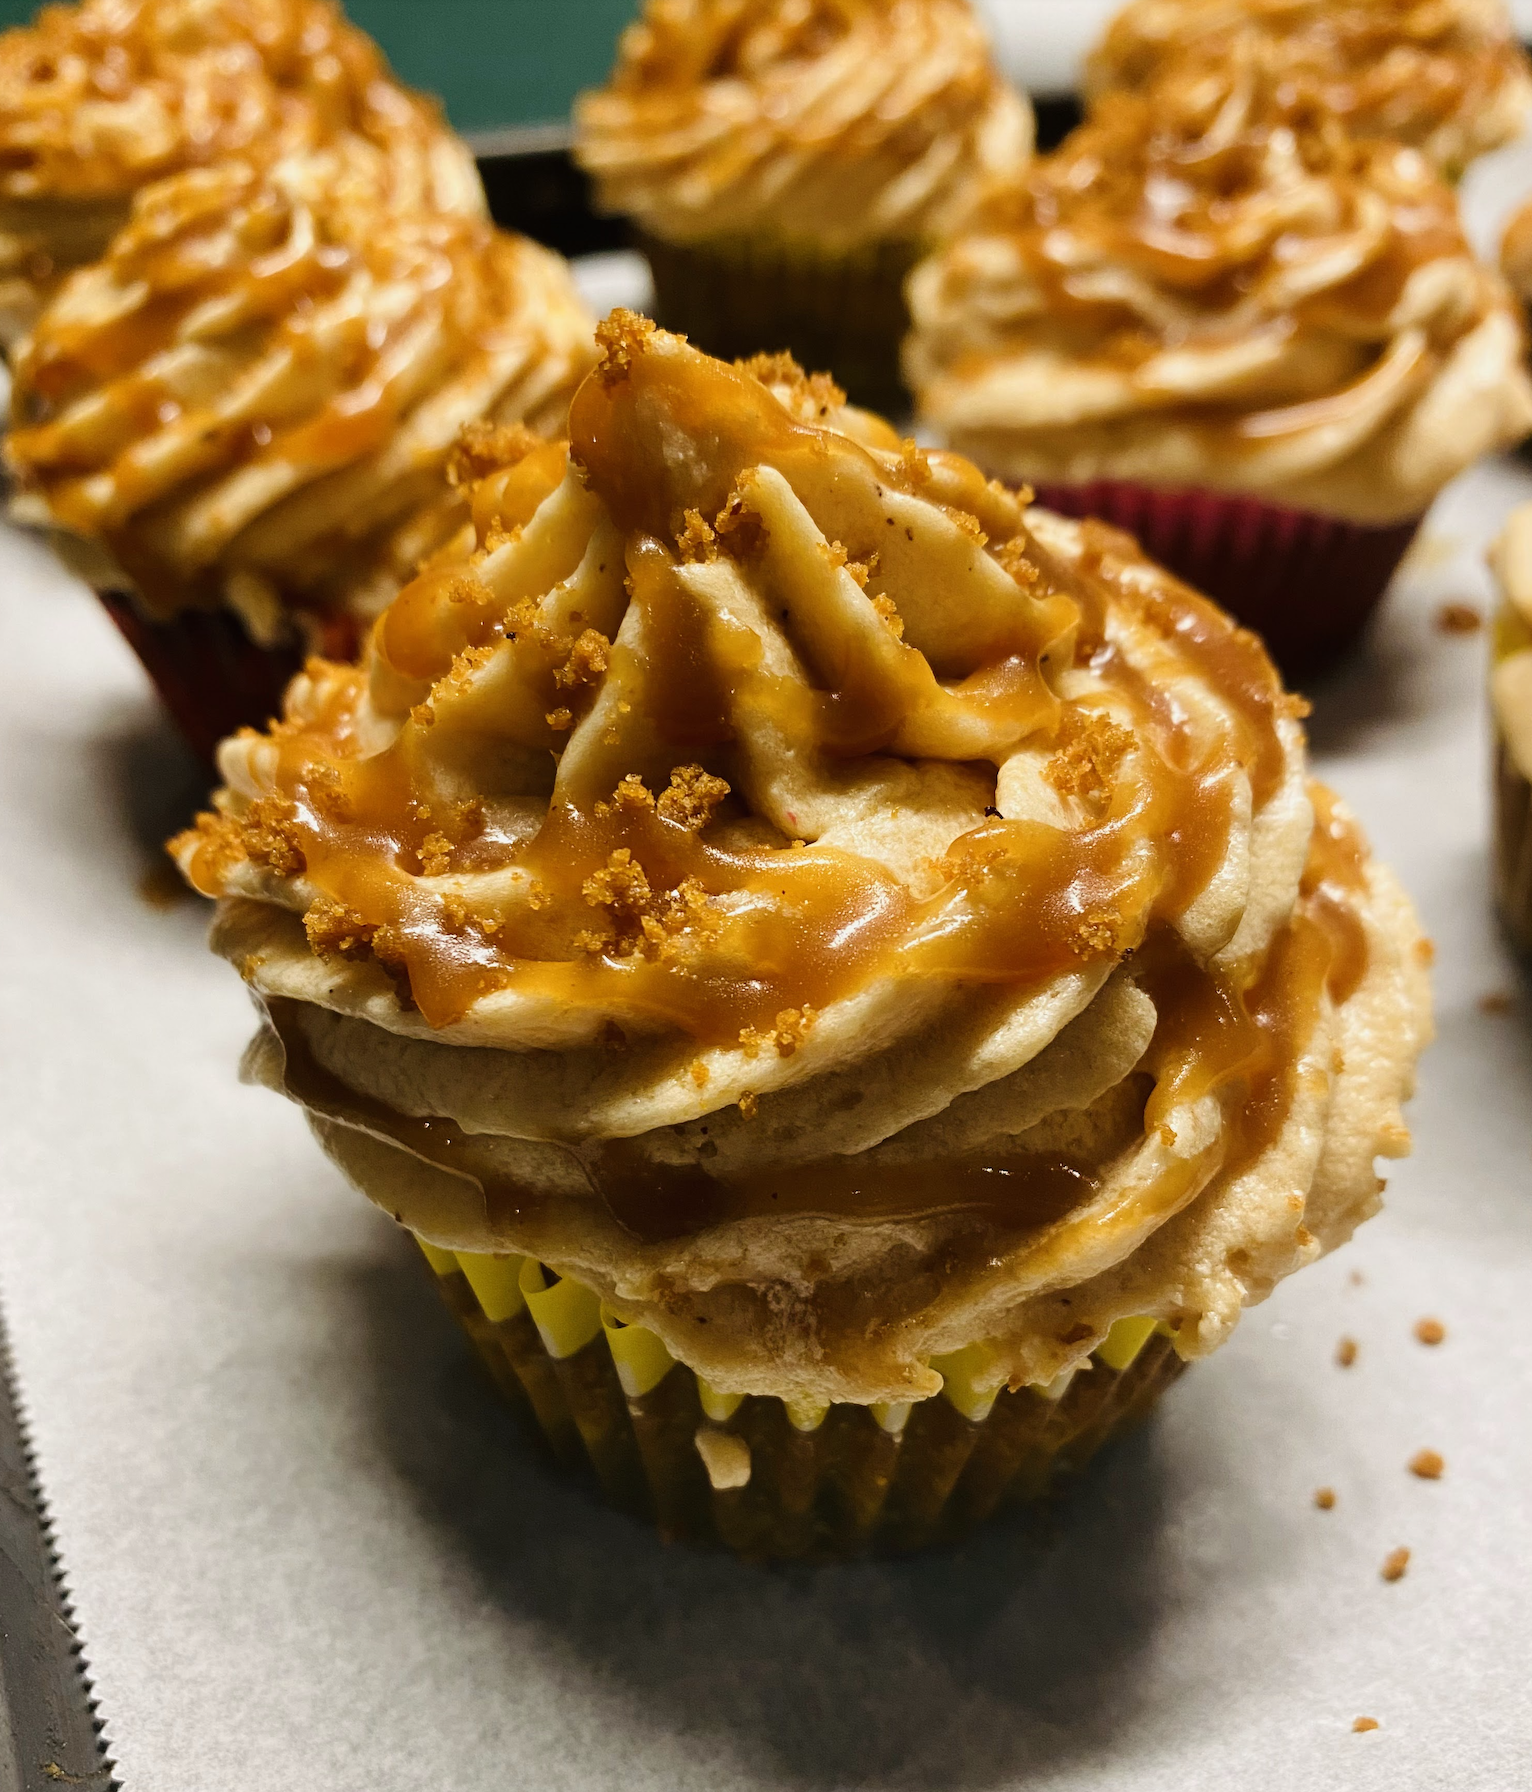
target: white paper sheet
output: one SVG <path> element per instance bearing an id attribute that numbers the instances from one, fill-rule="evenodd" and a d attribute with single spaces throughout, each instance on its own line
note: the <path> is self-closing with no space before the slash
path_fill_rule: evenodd
<path id="1" fill-rule="evenodd" d="M 1488 911 L 1483 636 L 1444 636 L 1431 621 L 1442 601 L 1489 602 L 1481 550 L 1532 475 L 1511 461 L 1474 472 L 1447 493 L 1367 652 L 1315 694 L 1318 759 L 1416 895 L 1438 946 L 1439 1033 L 1413 1110 L 1417 1155 L 1393 1169 L 1388 1211 L 1340 1255 L 1294 1279 L 1170 1394 L 1156 1422 L 1105 1459 L 1048 1529 L 1002 1521 L 958 1551 L 902 1563 L 768 1572 L 666 1546 L 544 1468 L 517 1437 L 392 1226 L 339 1184 L 290 1107 L 235 1080 L 250 1016 L 239 980 L 204 951 L 199 906 L 151 907 L 137 891 L 159 839 L 191 809 L 196 779 L 106 618 L 33 542 L 0 535 L 0 753 L 3 1132 L 0 1289 L 102 1710 L 127 1792 L 505 1792 L 764 1792 L 764 1788 L 1187 1792 L 1251 1784 L 1277 1792 L 1505 1792 L 1532 1782 L 1529 1270 L 1532 1266 L 1532 1041 L 1525 990 L 1512 1013 L 1482 1012 L 1480 997 L 1520 989 Z M 1474 212 L 1486 231 L 1520 182 L 1515 157 L 1479 181 Z M 1404 1580 L 1383 1584 L 1382 1557 L 1401 1543 L 1414 1552 Z M 1440 1483 L 1405 1470 L 1422 1446 L 1446 1456 Z M 1426 1313 L 1449 1326 L 1435 1351 L 1410 1335 Z M 1342 1332 L 1360 1340 L 1353 1369 L 1332 1362 Z"/>

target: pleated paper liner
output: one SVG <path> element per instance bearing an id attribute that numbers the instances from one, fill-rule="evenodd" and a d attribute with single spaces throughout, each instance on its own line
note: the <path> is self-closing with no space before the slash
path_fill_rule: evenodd
<path id="1" fill-rule="evenodd" d="M 1274 660 L 1290 681 L 1303 679 L 1333 663 L 1358 641 L 1418 530 L 1420 518 L 1384 526 L 1367 526 L 1242 496 L 1199 490 L 1158 490 L 1127 481 L 1102 480 L 1080 485 L 1041 483 L 1034 487 L 1039 504 L 1071 517 L 1096 516 L 1136 536 L 1145 552 L 1262 636 Z"/>
<path id="2" fill-rule="evenodd" d="M 922 251 L 918 243 L 898 240 L 834 254 L 772 240 L 731 237 L 680 245 L 642 234 L 639 242 L 654 275 L 657 322 L 688 337 L 695 346 L 726 360 L 789 350 L 807 372 L 830 372 L 853 402 L 882 412 L 903 413 L 910 403 L 899 370 L 899 345 L 910 324 L 902 283 Z"/>
<path id="3" fill-rule="evenodd" d="M 1496 900 L 1507 932 L 1518 949 L 1532 958 L 1532 787 L 1511 753 L 1495 705 L 1492 701 Z M 1532 650 L 1532 632 L 1508 602 L 1494 621 L 1493 656 L 1496 665 L 1513 654 Z"/>
<path id="4" fill-rule="evenodd" d="M 530 1414 L 562 1465 L 592 1473 L 610 1503 L 656 1523 L 663 1536 L 725 1547 L 749 1559 L 844 1558 L 870 1551 L 895 1554 L 957 1539 L 1007 1501 L 1039 1497 L 1086 1462 L 1107 1439 L 1140 1417 L 1183 1368 L 1168 1336 L 1152 1319 L 1119 1321 L 1087 1369 L 1049 1388 L 982 1394 L 972 1384 L 978 1353 L 967 1351 L 933 1362 L 947 1380 L 943 1395 L 904 1406 L 816 1406 L 719 1392 L 674 1360 L 655 1333 L 616 1320 L 593 1292 L 527 1258 L 451 1253 L 417 1240 L 442 1294 L 503 1391 Z"/>
<path id="5" fill-rule="evenodd" d="M 186 609 L 167 620 L 150 619 L 128 593 L 98 588 L 97 596 L 139 659 L 184 737 L 201 758 L 211 763 L 218 742 L 242 726 L 262 727 L 281 712 L 283 693 L 306 656 L 297 642 L 266 648 L 252 640 L 238 614 L 229 609 Z M 355 642 L 348 638 L 322 644 L 331 657 L 349 657 Z"/>

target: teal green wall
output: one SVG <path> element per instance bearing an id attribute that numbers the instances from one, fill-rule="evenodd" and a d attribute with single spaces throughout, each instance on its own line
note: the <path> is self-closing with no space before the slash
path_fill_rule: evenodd
<path id="1" fill-rule="evenodd" d="M 609 68 L 617 33 L 637 9 L 637 0 L 348 0 L 347 11 L 379 40 L 405 80 L 441 95 L 457 128 L 467 131 L 563 119 L 576 91 L 601 79 Z M 0 0 L 0 26 L 26 21 L 36 9 L 30 0 Z"/>

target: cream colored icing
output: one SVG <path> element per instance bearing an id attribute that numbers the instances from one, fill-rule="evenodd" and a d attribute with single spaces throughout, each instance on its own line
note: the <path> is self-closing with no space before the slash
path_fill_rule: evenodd
<path id="1" fill-rule="evenodd" d="M 427 574 L 380 619 L 366 669 L 315 665 L 292 687 L 282 727 L 225 743 L 220 807 L 174 848 L 197 888 L 222 898 L 214 938 L 266 1009 L 249 1073 L 304 1103 L 324 1147 L 369 1196 L 435 1245 L 529 1253 L 587 1284 L 719 1388 L 809 1400 L 899 1401 L 937 1391 L 931 1356 L 983 1343 L 988 1381 L 1046 1382 L 1085 1359 L 1121 1316 L 1166 1318 L 1191 1356 L 1221 1342 L 1244 1304 L 1348 1233 L 1377 1203 L 1373 1157 L 1407 1148 L 1399 1107 L 1429 1025 L 1423 946 L 1408 904 L 1307 770 L 1301 729 L 1258 645 L 1110 531 L 1029 510 L 954 455 L 922 455 L 777 363 L 733 371 L 619 313 L 571 410 L 572 449 L 528 448 L 474 491 L 479 546 L 467 572 Z"/>
<path id="2" fill-rule="evenodd" d="M 571 389 L 592 358 L 591 323 L 560 257 L 476 218 L 398 208 L 381 153 L 356 139 L 259 167 L 236 160 L 174 176 L 145 190 L 103 260 L 68 279 L 17 354 L 7 458 L 22 488 L 21 512 L 92 545 L 96 580 L 134 589 L 152 614 L 167 615 L 188 604 L 231 603 L 248 617 L 309 616 L 316 629 L 374 615 L 441 531 L 418 543 L 420 511 L 444 506 L 443 465 L 462 425 L 481 419 L 559 428 Z"/>
<path id="3" fill-rule="evenodd" d="M 1532 385 L 1522 367 L 1522 326 L 1501 280 L 1477 262 L 1463 234 L 1453 193 L 1413 149 L 1354 142 L 1281 79 L 1258 38 L 1205 78 L 1103 98 L 1095 116 L 959 238 L 916 268 L 908 285 L 914 324 L 905 364 L 925 418 L 955 446 L 1004 477 L 1077 483 L 1108 476 L 1154 485 L 1236 491 L 1373 525 L 1416 517 L 1456 472 L 1532 429 Z"/>
<path id="4" fill-rule="evenodd" d="M 1150 0 L 1132 0 L 1115 17 L 1087 65 L 1086 86 L 1093 99 L 1120 87 L 1147 88 L 1190 61 L 1227 58 L 1240 39 L 1259 35 L 1275 52 L 1284 82 L 1309 92 L 1328 115 L 1357 137 L 1384 137 L 1416 147 L 1449 176 L 1459 175 L 1474 158 L 1521 135 L 1532 98 L 1532 76 L 1504 0 Z"/>
<path id="5" fill-rule="evenodd" d="M 126 220 L 133 194 L 155 179 L 231 157 L 270 159 L 351 138 L 377 152 L 400 206 L 482 216 L 485 204 L 471 155 L 445 125 L 435 104 L 395 83 L 377 46 L 327 0 L 84 0 L 84 4 L 48 6 L 31 25 L 0 34 L 0 338 L 8 346 L 23 334 L 64 271 L 97 258 Z"/>
<path id="6" fill-rule="evenodd" d="M 966 0 L 649 0 L 641 19 L 624 34 L 610 82 L 576 101 L 576 154 L 595 179 L 603 208 L 631 215 L 657 237 L 682 242 L 734 234 L 767 235 L 838 251 L 889 240 L 929 241 L 958 227 L 990 183 L 1016 177 L 1030 156 L 1033 134 L 1030 107 L 996 74 L 985 35 Z"/>

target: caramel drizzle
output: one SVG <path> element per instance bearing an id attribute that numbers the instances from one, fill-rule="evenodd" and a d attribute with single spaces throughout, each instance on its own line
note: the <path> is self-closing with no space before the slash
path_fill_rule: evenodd
<path id="1" fill-rule="evenodd" d="M 1355 894 L 1363 885 L 1363 849 L 1325 804 L 1301 909 L 1261 965 L 1219 977 L 1191 962 L 1172 927 L 1225 856 L 1236 772 L 1245 771 L 1258 808 L 1273 796 L 1285 768 L 1277 722 L 1286 701 L 1257 640 L 1172 579 L 1146 590 L 1122 576 L 1137 554 L 1125 536 L 1088 524 L 1082 561 L 1057 566 L 1031 538 L 1014 616 L 988 649 L 1012 674 L 1000 707 L 1023 738 L 1058 739 L 1066 716 L 1045 669 L 1063 641 L 1132 714 L 1143 775 L 1118 781 L 1097 814 L 1072 830 L 994 817 L 953 842 L 936 893 L 919 897 L 877 862 L 825 845 L 725 845 L 689 805 L 682 772 L 672 794 L 559 774 L 545 818 L 528 839 L 500 835 L 480 804 L 442 802 L 433 774 L 431 702 L 419 705 L 385 751 L 361 754 L 352 726 L 365 673 L 334 681 L 326 711 L 282 724 L 273 735 L 276 795 L 238 824 L 207 823 L 189 867 L 199 889 L 218 894 L 235 850 L 305 878 L 325 915 L 320 949 L 350 951 L 363 940 L 432 1027 L 448 1026 L 485 995 L 505 988 L 657 1020 L 703 1047 L 728 1048 L 888 977 L 1039 988 L 1062 973 L 1136 953 L 1161 1020 L 1146 1066 L 1156 1080 L 1144 1123 L 1155 1128 L 1182 1102 L 1242 1089 L 1219 1153 L 1225 1166 L 1256 1154 L 1281 1125 L 1297 1052 L 1326 984 L 1343 1001 L 1367 963 Z M 590 557 L 621 552 L 642 631 L 640 648 L 610 642 L 607 681 L 648 674 L 643 703 L 664 765 L 729 750 L 735 699 L 755 670 L 745 646 L 708 636 L 714 621 L 689 612 L 671 548 L 692 515 L 720 515 L 750 469 L 768 465 L 828 491 L 853 485 L 964 496 L 998 533 L 1020 529 L 1015 503 L 951 457 L 901 470 L 831 431 L 797 423 L 749 376 L 669 345 L 589 377 L 572 407 L 573 449 L 585 490 L 560 481 L 562 458 L 542 446 L 497 476 L 495 529 L 514 535 L 556 504 L 586 506 Z M 441 697 L 463 655 L 512 647 L 532 706 L 556 700 L 568 637 L 554 641 L 474 578 L 445 574 L 421 579 L 378 624 L 371 680 Z M 814 1166 L 790 1200 L 847 1216 L 936 1207 L 1061 1224 L 1091 1178 L 1084 1165 L 1028 1159 L 943 1166 L 943 1187 L 866 1186 L 854 1161 Z M 687 1214 L 781 1210 L 782 1188 L 696 1183 L 667 1218 L 648 1197 L 646 1176 L 613 1147 L 586 1159 L 587 1173 L 626 1226 L 652 1237 Z M 1111 637 L 1115 608 L 1136 612 L 1222 700 L 1233 726 L 1210 752 L 1169 693 L 1137 672 Z M 898 728 L 881 691 L 848 677 L 830 691 L 767 691 L 771 701 L 820 704 L 831 750 L 857 752 Z M 512 872 L 519 895 L 475 909 L 421 878 L 442 870 Z M 578 545 L 541 564 L 551 587 L 573 574 Z M 594 889 L 610 914 L 612 932 L 590 944 Z M 558 746 L 560 732 L 534 717 L 526 737 Z M 1192 1162 L 1180 1200 L 1218 1166 Z M 431 1157 L 450 1122 L 408 1146 Z M 660 445 L 686 439 L 702 451 L 665 457 Z M 923 693 L 913 666 L 895 690 Z"/>

